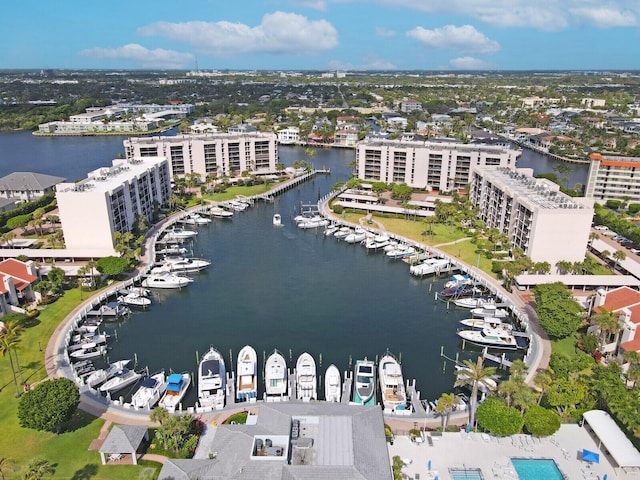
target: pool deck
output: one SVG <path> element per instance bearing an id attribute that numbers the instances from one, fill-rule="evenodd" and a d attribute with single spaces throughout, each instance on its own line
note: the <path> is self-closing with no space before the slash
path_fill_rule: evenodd
<path id="1" fill-rule="evenodd" d="M 452 480 L 449 468 L 480 468 L 485 480 L 503 479 L 508 480 L 519 480 L 510 460 L 512 458 L 549 458 L 554 460 L 566 478 L 573 480 L 601 480 L 606 473 L 608 480 L 631 478 L 623 473 L 617 474 L 607 458 L 598 448 L 596 443 L 585 429 L 577 425 L 563 425 L 553 437 L 539 438 L 528 435 L 516 435 L 509 437 L 495 437 L 490 435 L 472 432 L 468 434 L 464 431 L 452 433 L 448 432 L 438 436 L 432 436 L 432 447 L 427 441 L 420 443 L 412 442 L 408 436 L 396 436 L 393 445 L 388 444 L 390 462 L 394 456 L 398 456 L 405 462 L 403 478 L 424 480 L 429 479 Z M 588 464 L 580 459 L 584 448 L 600 453 L 600 462 L 596 464 Z M 431 460 L 431 472 L 427 469 Z"/>

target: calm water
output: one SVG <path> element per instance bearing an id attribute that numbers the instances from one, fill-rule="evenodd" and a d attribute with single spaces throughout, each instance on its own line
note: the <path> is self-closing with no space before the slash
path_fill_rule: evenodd
<path id="1" fill-rule="evenodd" d="M 154 292 L 154 302 L 149 311 L 136 313 L 125 322 L 106 328 L 117 337 L 109 354 L 111 360 L 136 357 L 152 372 L 160 369 L 196 372 L 196 358 L 213 344 L 229 361 L 245 343 L 254 345 L 262 368 L 264 357 L 276 348 L 283 352 L 291 369 L 300 353 L 307 351 L 315 356 L 321 374 L 333 362 L 344 372 L 355 360 L 367 356 L 373 360 L 387 349 L 401 356 L 405 378 L 415 379 L 422 398 L 436 399 L 443 391 L 451 391 L 454 378 L 450 361 L 444 373 L 440 355 L 441 346 L 449 357 L 474 358 L 476 353 L 461 351 L 456 332 L 459 320 L 468 316 L 464 310 L 446 310 L 446 304 L 434 300 L 434 293 L 441 289 L 445 279 L 416 279 L 409 274 L 407 265 L 400 261 L 389 260 L 381 253 L 368 253 L 363 247 L 325 238 L 320 232 L 296 229 L 292 219 L 303 203 L 315 203 L 335 182 L 349 178 L 349 164 L 354 158 L 353 150 L 319 150 L 310 161 L 316 168 L 331 168 L 331 175 L 322 175 L 282 195 L 272 204 L 260 203 L 244 212 L 237 213 L 232 221 L 217 221 L 201 228 L 197 241 L 192 244 L 192 254 L 213 260 L 213 264 L 207 271 L 200 273 L 189 287 L 178 291 Z M 26 132 L 0 135 L 0 176 L 15 170 L 32 170 L 73 179 L 83 177 L 88 171 L 107 164 L 123 150 L 122 137 L 66 138 L 37 138 Z M 280 161 L 286 165 L 306 157 L 302 148 L 280 147 Z M 272 227 L 272 214 L 282 213 L 284 228 Z M 523 155 L 525 161 L 541 166 L 543 157 Z M 195 404 L 193 390 L 184 405 Z M 583 181 L 575 171 L 571 182 Z"/>

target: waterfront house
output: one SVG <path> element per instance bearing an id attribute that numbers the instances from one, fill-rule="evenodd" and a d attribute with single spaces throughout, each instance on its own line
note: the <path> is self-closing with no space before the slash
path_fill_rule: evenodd
<path id="1" fill-rule="evenodd" d="M 66 178 L 31 172 L 14 172 L 6 176 L 0 178 L 0 197 L 3 198 L 25 201 L 31 201 L 55 190 L 56 185 L 66 180 Z"/>

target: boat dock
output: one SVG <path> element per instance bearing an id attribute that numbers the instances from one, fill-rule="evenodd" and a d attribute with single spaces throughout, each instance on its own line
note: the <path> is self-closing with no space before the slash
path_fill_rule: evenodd
<path id="1" fill-rule="evenodd" d="M 353 380 L 352 373 L 351 371 L 345 371 L 344 378 L 342 386 L 341 399 L 341 403 L 345 404 L 349 404 L 351 400 L 351 388 Z"/>
<path id="2" fill-rule="evenodd" d="M 312 170 L 302 175 L 292 178 L 281 183 L 264 194 L 256 195 L 250 198 L 260 199 L 269 202 L 273 202 L 274 197 L 302 183 L 318 174 L 330 174 L 330 169 L 324 170 Z"/>

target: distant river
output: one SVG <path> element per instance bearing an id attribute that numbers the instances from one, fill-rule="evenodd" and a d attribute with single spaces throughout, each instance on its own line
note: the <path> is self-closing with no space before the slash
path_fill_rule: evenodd
<path id="1" fill-rule="evenodd" d="M 232 221 L 217 221 L 201 228 L 197 241 L 192 245 L 192 254 L 213 260 L 211 268 L 196 276 L 195 282 L 181 291 L 156 292 L 150 311 L 137 313 L 121 324 L 106 327 L 115 336 L 109 356 L 111 360 L 137 357 L 140 364 L 153 372 L 159 369 L 196 372 L 196 357 L 213 345 L 229 360 L 245 344 L 252 344 L 259 353 L 261 369 L 264 356 L 276 348 L 283 352 L 292 369 L 299 354 L 307 350 L 322 364 L 321 375 L 332 362 L 343 372 L 356 360 L 366 356 L 373 360 L 387 349 L 401 356 L 405 378 L 416 379 L 422 398 L 436 399 L 442 392 L 451 391 L 454 378 L 450 361 L 444 373 L 440 355 L 441 346 L 449 357 L 474 358 L 477 353 L 461 351 L 456 331 L 467 312 L 446 308 L 445 304 L 434 299 L 434 292 L 441 290 L 445 279 L 413 279 L 404 263 L 387 259 L 382 253 L 367 253 L 364 248 L 323 237 L 322 232 L 298 230 L 292 220 L 302 204 L 314 203 L 338 181 L 348 179 L 354 154 L 352 150 L 318 149 L 315 157 L 308 159 L 301 147 L 280 147 L 280 161 L 289 166 L 296 160 L 307 159 L 317 168 L 331 168 L 331 175 L 322 175 L 282 195 L 272 204 L 260 203 L 244 212 L 237 213 Z M 0 134 L 0 176 L 15 170 L 34 171 L 76 179 L 93 169 L 106 165 L 122 151 L 123 137 L 74 137 L 46 138 L 34 137 L 28 132 Z M 272 227 L 272 214 L 282 213 L 284 228 Z M 541 165 L 540 160 L 523 154 L 525 160 Z M 184 405 L 195 404 L 193 390 Z M 585 181 L 574 173 L 571 182 Z"/>

